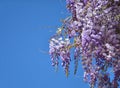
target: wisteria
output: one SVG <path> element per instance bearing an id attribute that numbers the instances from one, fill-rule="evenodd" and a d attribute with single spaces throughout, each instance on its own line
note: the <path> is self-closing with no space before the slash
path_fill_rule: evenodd
<path id="1" fill-rule="evenodd" d="M 73 56 L 75 63 L 75 70 L 74 72 L 76 75 L 78 64 L 80 60 L 84 70 L 84 81 L 88 82 L 90 86 L 90 88 L 94 88 L 95 86 L 98 88 L 118 88 L 120 85 L 120 1 L 118 0 L 66 0 L 67 9 L 68 9 L 71 14 L 71 16 L 67 17 L 63 22 L 63 23 L 62 27 L 58 28 L 57 32 L 56 33 L 50 40 L 50 44 L 49 49 L 50 47 L 49 53 L 51 57 L 53 67 L 54 66 L 58 66 L 59 60 L 63 61 L 61 62 L 62 65 L 64 69 L 67 76 L 68 76 L 69 72 L 69 68 L 72 57 L 71 54 L 71 50 L 74 50 L 74 56 Z M 114 76 L 112 79 L 110 76 L 112 73 Z"/>

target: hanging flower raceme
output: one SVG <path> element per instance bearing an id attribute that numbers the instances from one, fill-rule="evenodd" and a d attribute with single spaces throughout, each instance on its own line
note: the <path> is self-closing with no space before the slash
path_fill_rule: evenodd
<path id="1" fill-rule="evenodd" d="M 81 60 L 83 66 L 84 72 L 84 80 L 88 82 L 92 88 L 97 85 L 97 88 L 118 88 L 120 79 L 120 1 L 118 0 L 66 0 L 67 4 L 67 7 L 70 12 L 72 16 L 66 18 L 63 22 L 63 27 L 58 29 L 56 36 L 52 37 L 50 40 L 50 48 L 49 52 L 52 60 L 53 66 L 57 66 L 59 61 L 58 61 L 60 57 L 60 59 L 67 75 L 68 75 L 70 62 L 71 60 L 70 55 L 71 55 L 70 51 L 72 47 L 74 50 L 75 72 L 74 70 L 75 75 L 76 74 L 79 60 Z M 114 78 L 111 78 L 111 72 L 114 74 Z M 109 71 L 109 69 L 112 69 L 112 71 Z"/>

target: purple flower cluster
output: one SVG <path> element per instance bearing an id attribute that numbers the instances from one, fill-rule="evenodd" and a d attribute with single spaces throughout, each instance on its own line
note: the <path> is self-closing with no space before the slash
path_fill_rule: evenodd
<path id="1" fill-rule="evenodd" d="M 94 86 L 97 86 L 97 88 L 118 88 L 120 80 L 120 1 L 118 0 L 66 0 L 68 9 L 72 15 L 64 20 L 63 24 L 63 28 L 59 28 L 57 32 L 56 36 L 52 37 L 50 41 L 50 48 L 49 52 L 51 56 L 53 65 L 58 65 L 58 59 L 60 58 L 62 61 L 62 65 L 64 68 L 67 75 L 68 75 L 70 62 L 70 51 L 72 47 L 74 50 L 75 70 L 75 74 L 77 70 L 78 61 L 81 60 L 82 62 L 83 67 L 84 71 L 84 80 L 88 82 L 90 84 L 91 88 L 94 88 Z M 114 78 L 113 79 L 109 78 L 112 71 L 112 74 L 114 74 Z M 110 67 L 112 70 L 111 72 L 109 71 Z"/>
<path id="2" fill-rule="evenodd" d="M 64 38 L 61 37 L 59 38 L 51 38 L 50 42 L 50 46 L 48 47 L 50 48 L 49 53 L 51 56 L 52 64 L 53 66 L 57 66 L 58 64 L 59 56 L 61 58 L 62 62 L 61 64 L 64 68 L 67 75 L 68 75 L 70 60 L 70 42 L 69 38 L 62 39 Z"/>

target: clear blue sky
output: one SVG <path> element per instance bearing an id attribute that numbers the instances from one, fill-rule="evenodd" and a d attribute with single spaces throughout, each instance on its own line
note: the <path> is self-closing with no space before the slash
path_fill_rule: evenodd
<path id="1" fill-rule="evenodd" d="M 42 52 L 40 51 L 47 51 L 49 50 L 49 46 L 48 42 L 51 35 L 52 36 L 55 32 L 56 28 L 61 25 L 60 19 L 66 17 L 65 2 L 64 0 L 44 0 L 34 1 L 36 0 L 30 1 L 24 1 L 26 0 L 20 1 L 22 0 L 16 1 L 4 0 L 2 1 L 0 0 L 0 88 L 88 88 L 88 85 L 83 82 L 81 77 L 83 73 L 83 72 L 80 66 L 79 68 L 78 75 L 74 76 L 73 73 L 73 65 L 71 65 L 71 72 L 69 77 L 67 79 L 62 68 L 60 67 L 58 71 L 56 73 L 51 65 L 50 57 L 49 55 Z"/>

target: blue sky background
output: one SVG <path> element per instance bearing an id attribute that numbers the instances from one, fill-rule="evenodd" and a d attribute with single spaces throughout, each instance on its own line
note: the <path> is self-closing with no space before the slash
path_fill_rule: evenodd
<path id="1" fill-rule="evenodd" d="M 61 24 L 60 19 L 64 18 L 68 15 L 66 14 L 65 1 L 63 0 L 44 0 L 34 1 L 36 0 L 30 1 L 9 1 L 6 0 L 2 1 L 0 0 L 0 88 L 88 88 L 88 84 L 85 84 L 82 79 L 84 79 L 80 77 L 83 76 L 83 71 L 80 65 L 78 73 L 75 77 L 73 74 L 73 65 L 71 65 L 71 70 L 70 74 L 68 78 L 66 77 L 62 68 L 60 66 L 58 72 L 55 72 L 53 67 L 51 65 L 50 56 L 42 51 L 46 51 L 46 53 L 49 49 L 49 45 L 48 42 L 50 37 L 54 34 L 56 30 Z"/>

